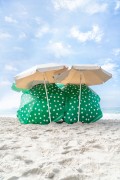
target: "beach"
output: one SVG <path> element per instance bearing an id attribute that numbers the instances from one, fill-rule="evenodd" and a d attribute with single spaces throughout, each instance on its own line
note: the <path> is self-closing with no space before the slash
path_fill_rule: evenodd
<path id="1" fill-rule="evenodd" d="M 0 120 L 0 180 L 47 180 L 51 179 L 56 180 L 120 180 L 120 120 L 105 120 L 103 119 L 91 124 L 83 124 L 79 122 L 71 125 L 65 123 L 59 124 L 53 122 L 47 125 L 39 125 L 31 124 L 23 125 L 19 122 L 17 118 L 13 118 L 1 117 Z"/>

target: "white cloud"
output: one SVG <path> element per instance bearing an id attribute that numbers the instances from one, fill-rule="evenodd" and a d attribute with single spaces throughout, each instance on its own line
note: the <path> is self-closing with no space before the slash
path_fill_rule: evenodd
<path id="1" fill-rule="evenodd" d="M 14 19 L 10 16 L 5 16 L 5 18 L 4 18 L 6 22 L 11 23 L 17 23 L 17 20 Z"/>
<path id="2" fill-rule="evenodd" d="M 38 29 L 35 35 L 36 38 L 40 38 L 45 34 L 49 32 L 50 32 L 49 26 L 46 25 Z"/>
<path id="3" fill-rule="evenodd" d="M 13 50 L 20 52 L 24 51 L 23 50 L 23 48 L 21 47 L 16 46 L 12 48 L 14 49 Z"/>
<path id="4" fill-rule="evenodd" d="M 85 2 L 87 1 L 84 0 L 53 0 L 53 4 L 55 9 L 58 10 L 63 9 L 67 9 L 71 11 L 72 11 L 79 7 L 85 5 L 83 4 L 87 4 Z"/>
<path id="5" fill-rule="evenodd" d="M 0 40 L 3 40 L 8 39 L 12 37 L 9 33 L 5 32 L 0 32 Z"/>
<path id="6" fill-rule="evenodd" d="M 113 53 L 115 56 L 119 56 L 120 54 L 120 48 L 115 48 L 117 49 L 113 49 Z"/>
<path id="7" fill-rule="evenodd" d="M 11 65 L 5 65 L 5 68 L 4 69 L 8 71 L 17 71 L 17 68 Z"/>
<path id="8" fill-rule="evenodd" d="M 86 12 L 89 14 L 94 14 L 100 12 L 105 12 L 107 8 L 107 4 L 103 3 L 105 4 L 101 4 L 93 3 L 92 5 L 92 3 L 87 7 L 86 8 Z"/>
<path id="9" fill-rule="evenodd" d="M 92 40 L 98 43 L 99 42 L 102 40 L 103 34 L 102 30 L 100 29 L 98 25 L 94 25 L 92 28 L 92 30 L 87 32 L 83 32 L 79 31 L 78 27 L 76 26 L 72 27 L 70 31 L 71 38 L 72 37 L 76 39 L 81 42 L 91 41 Z"/>
<path id="10" fill-rule="evenodd" d="M 54 42 L 50 41 L 48 47 L 47 48 L 49 52 L 53 54 L 57 57 L 61 57 L 70 55 L 72 53 L 71 46 L 70 45 L 66 45 L 61 42 Z"/>
<path id="11" fill-rule="evenodd" d="M 79 8 L 80 9 L 82 10 L 80 11 L 87 12 L 89 14 L 94 14 L 100 12 L 105 12 L 107 8 L 107 4 L 106 3 L 102 3 L 100 4 L 96 2 L 98 1 L 94 0 L 93 1 L 87 0 L 54 0 L 52 1 L 55 9 L 57 10 L 64 9 L 68 9 L 69 11 L 73 11 Z"/>
<path id="12" fill-rule="evenodd" d="M 119 10 L 120 8 L 120 0 L 117 0 L 116 3 L 115 10 Z"/>
<path id="13" fill-rule="evenodd" d="M 24 4 L 18 1 L 17 0 L 15 4 L 16 12 L 17 17 L 24 19 L 22 18 L 26 18 L 30 17 L 30 15 L 28 11 L 28 7 L 24 5 L 22 5 Z"/>
<path id="14" fill-rule="evenodd" d="M 45 23 L 43 19 L 41 17 L 37 16 L 34 18 L 33 18 L 38 25 L 40 25 Z"/>
<path id="15" fill-rule="evenodd" d="M 20 99 L 21 93 L 19 93 L 11 92 L 11 93 L 4 95 L 0 100 L 0 110 L 8 110 L 14 108 L 18 108 L 20 103 Z"/>
<path id="16" fill-rule="evenodd" d="M 9 85 L 11 84 L 10 81 L 6 80 L 2 80 L 0 83 L 0 87 L 10 86 Z"/>
<path id="17" fill-rule="evenodd" d="M 35 36 L 36 38 L 40 38 L 44 35 L 48 33 L 55 35 L 59 34 L 60 30 L 60 29 L 52 27 L 50 27 L 50 25 L 40 17 L 36 17 L 32 19 L 36 22 L 36 23 L 38 26 L 38 27 L 35 32 Z"/>
<path id="18" fill-rule="evenodd" d="M 19 39 L 26 39 L 27 37 L 26 33 L 23 32 L 19 34 Z"/>

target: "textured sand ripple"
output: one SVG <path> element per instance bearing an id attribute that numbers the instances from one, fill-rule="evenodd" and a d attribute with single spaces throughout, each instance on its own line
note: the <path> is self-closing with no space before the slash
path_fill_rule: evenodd
<path id="1" fill-rule="evenodd" d="M 120 178 L 120 121 L 118 120 L 115 121 L 111 120 L 101 120 L 93 124 L 84 124 L 78 123 L 71 125 L 65 123 L 61 124 L 53 123 L 45 126 L 35 125 L 21 125 L 16 118 L 7 118 L 3 117 L 5 118 L 0 118 L 0 180 L 47 180 L 51 179 L 56 180 L 119 180 Z"/>

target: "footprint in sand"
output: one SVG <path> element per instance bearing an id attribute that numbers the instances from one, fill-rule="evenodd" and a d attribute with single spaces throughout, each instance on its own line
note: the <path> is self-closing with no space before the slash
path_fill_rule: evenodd
<path id="1" fill-rule="evenodd" d="M 6 145 L 2 145 L 4 146 L 0 146 L 0 150 L 6 150 L 10 148 Z"/>
<path id="2" fill-rule="evenodd" d="M 23 161 L 28 165 L 33 163 L 33 161 L 29 159 L 24 159 L 24 157 L 20 156 L 16 156 L 15 159 Z"/>
<path id="3" fill-rule="evenodd" d="M 45 175 L 46 178 L 48 178 L 52 179 L 55 175 L 53 172 L 47 172 Z"/>
<path id="4" fill-rule="evenodd" d="M 23 160 L 23 157 L 21 156 L 15 156 L 15 159 L 22 160 Z"/>
<path id="5" fill-rule="evenodd" d="M 59 179 L 60 180 L 80 180 L 79 175 L 64 175 L 66 176 Z M 82 179 L 81 178 L 81 180 L 82 180 Z"/>
<path id="6" fill-rule="evenodd" d="M 16 147 L 12 147 L 9 149 L 18 149 L 22 147 L 19 146 L 14 146 Z"/>
<path id="7" fill-rule="evenodd" d="M 79 175 L 79 172 L 75 170 L 74 171 L 71 169 L 64 169 L 64 170 L 60 178 L 58 179 L 61 180 L 80 180 L 81 179 L 82 180 L 81 175 L 80 173 Z"/>
<path id="8" fill-rule="evenodd" d="M 62 151 L 61 154 L 66 154 L 70 152 L 71 151 L 64 150 L 66 151 Z"/>
<path id="9" fill-rule="evenodd" d="M 67 165 L 71 164 L 71 163 L 73 159 L 74 158 L 64 158 L 58 162 L 60 165 Z"/>
<path id="10" fill-rule="evenodd" d="M 33 137 L 30 138 L 32 139 L 38 139 L 38 137 L 37 136 L 33 136 Z"/>
<path id="11" fill-rule="evenodd" d="M 101 149 L 102 151 L 103 147 L 98 144 L 91 146 L 94 148 Z"/>
<path id="12" fill-rule="evenodd" d="M 92 144 L 98 141 L 96 139 L 92 139 L 92 140 L 87 141 L 87 143 L 88 143 Z"/>
<path id="13" fill-rule="evenodd" d="M 33 163 L 33 161 L 31 160 L 24 160 L 25 163 L 28 164 L 28 165 Z"/>
<path id="14" fill-rule="evenodd" d="M 35 168 L 31 169 L 23 173 L 22 176 L 28 176 L 33 175 L 37 175 L 41 173 L 41 169 L 39 168 Z"/>
<path id="15" fill-rule="evenodd" d="M 45 132 L 49 132 L 54 131 L 52 129 L 49 129 L 45 130 Z"/>
<path id="16" fill-rule="evenodd" d="M 85 132 L 76 132 L 76 134 L 79 134 L 77 135 L 82 134 Z"/>
<path id="17" fill-rule="evenodd" d="M 73 147 L 71 146 L 66 146 L 64 147 L 62 148 L 66 150 L 67 150 Z"/>
<path id="18" fill-rule="evenodd" d="M 15 176 L 11 177 L 6 180 L 18 180 L 19 178 Z"/>
<path id="19" fill-rule="evenodd" d="M 73 141 L 70 141 L 64 144 L 66 145 L 63 147 L 63 151 L 61 152 L 62 154 L 66 154 L 70 152 L 72 150 L 77 150 L 76 147 L 78 147 L 79 143 L 75 140 L 71 140 Z"/>
<path id="20" fill-rule="evenodd" d="M 18 142 L 18 140 L 12 140 L 13 144 L 14 143 Z M 11 139 L 12 139 L 12 138 L 11 137 Z"/>

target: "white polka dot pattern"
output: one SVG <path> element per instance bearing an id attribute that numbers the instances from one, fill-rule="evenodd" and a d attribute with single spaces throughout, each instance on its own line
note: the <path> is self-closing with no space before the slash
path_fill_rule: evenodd
<path id="1" fill-rule="evenodd" d="M 82 123 L 87 123 L 94 122 L 101 118 L 102 116 L 102 112 L 100 108 L 100 103 L 99 105 L 100 100 L 99 96 L 94 92 L 89 87 L 84 84 L 82 84 L 81 87 L 81 91 L 80 112 L 80 116 L 79 121 L 84 122 Z M 75 85 L 69 84 L 64 88 L 65 98 L 66 96 L 65 109 L 64 118 L 65 122 L 70 124 L 74 123 L 78 121 L 78 114 L 79 96 L 79 85 Z"/>
<path id="2" fill-rule="evenodd" d="M 31 89 L 30 89 L 28 94 L 24 93 L 21 98 L 21 104 L 19 109 L 17 112 L 17 117 L 19 118 L 20 122 L 26 124 L 30 123 L 39 124 L 46 124 L 50 123 L 47 101 L 46 96 L 44 84 L 40 84 L 35 86 Z M 50 106 L 51 120 L 53 121 L 57 121 L 63 118 L 64 114 L 64 110 L 65 102 L 64 92 L 62 92 L 60 88 L 59 88 L 54 84 L 46 84 L 48 93 L 48 97 Z"/>
<path id="3" fill-rule="evenodd" d="M 62 119 L 67 123 L 70 124 L 74 123 L 78 121 L 78 115 L 79 95 L 79 85 L 73 85 L 69 84 L 64 88 L 62 88 L 62 90 L 55 85 L 57 84 L 46 84 L 47 87 L 48 97 L 50 108 L 51 120 L 56 122 Z M 21 99 L 21 104 L 19 109 L 17 112 L 17 116 L 21 123 L 26 124 L 30 123 L 35 124 L 49 124 L 50 122 L 48 110 L 47 100 L 45 90 L 44 84 L 37 84 L 39 85 L 35 85 L 32 89 L 23 93 Z M 81 87 L 81 91 L 80 112 L 80 116 L 79 121 L 86 123 L 94 122 L 98 120 L 102 117 L 102 112 L 100 108 L 100 103 L 99 105 L 100 100 L 99 96 L 94 92 L 89 87 L 82 83 Z"/>

